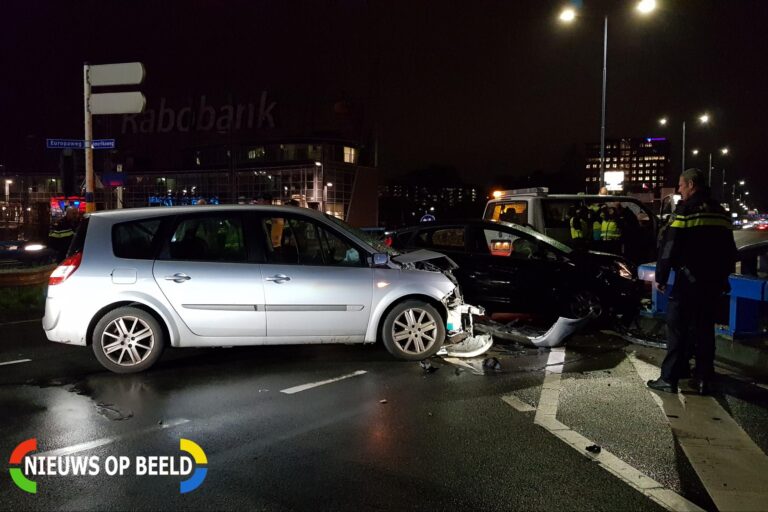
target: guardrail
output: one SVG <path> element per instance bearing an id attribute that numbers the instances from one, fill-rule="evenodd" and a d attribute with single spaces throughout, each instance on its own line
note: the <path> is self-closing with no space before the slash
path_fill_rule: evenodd
<path id="1" fill-rule="evenodd" d="M 732 273 L 729 277 L 730 288 L 729 315 L 729 322 L 727 328 L 718 332 L 734 337 L 744 337 L 761 335 L 760 316 L 761 303 L 768 302 L 768 280 Z M 665 316 L 670 293 L 674 282 L 674 270 L 670 276 L 665 293 L 661 293 L 654 285 L 652 293 L 652 309 L 645 314 L 655 317 Z M 655 279 L 655 263 L 641 265 L 638 270 L 638 276 L 641 280 L 653 283 Z"/>

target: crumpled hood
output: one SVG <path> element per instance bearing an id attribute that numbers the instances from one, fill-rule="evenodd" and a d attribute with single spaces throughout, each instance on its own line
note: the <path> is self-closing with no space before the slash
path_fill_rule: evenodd
<path id="1" fill-rule="evenodd" d="M 423 249 L 421 249 L 416 251 L 405 253 L 392 258 L 392 260 L 400 264 L 410 264 L 440 259 L 444 259 L 448 264 L 447 270 L 452 270 L 458 268 L 458 266 L 454 261 L 444 254 Z"/>

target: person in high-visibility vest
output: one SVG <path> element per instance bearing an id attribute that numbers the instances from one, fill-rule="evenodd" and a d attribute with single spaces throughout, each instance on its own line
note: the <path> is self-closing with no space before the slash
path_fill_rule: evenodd
<path id="1" fill-rule="evenodd" d="M 601 240 L 604 242 L 603 247 L 607 252 L 616 253 L 620 252 L 621 230 L 615 207 L 607 207 L 601 215 Z"/>
<path id="2" fill-rule="evenodd" d="M 70 206 L 66 208 L 64 217 L 62 218 L 51 227 L 48 237 L 48 247 L 56 251 L 57 255 L 59 261 L 63 260 L 66 256 L 67 251 L 79 224 L 80 218 L 79 210 L 74 207 Z"/>
<path id="3" fill-rule="evenodd" d="M 588 242 L 592 237 L 592 232 L 587 217 L 581 208 L 571 207 L 569 210 L 569 222 L 572 244 L 575 248 L 586 248 Z"/>
<path id="4" fill-rule="evenodd" d="M 596 241 L 601 240 L 601 235 L 602 223 L 600 217 L 601 209 L 600 205 L 596 203 L 591 203 L 593 204 L 588 205 L 588 217 L 592 223 L 592 240 Z"/>

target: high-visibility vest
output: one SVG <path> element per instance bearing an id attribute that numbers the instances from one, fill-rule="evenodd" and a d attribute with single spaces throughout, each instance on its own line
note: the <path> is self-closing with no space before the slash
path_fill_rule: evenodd
<path id="1" fill-rule="evenodd" d="M 601 225 L 601 236 L 602 240 L 616 240 L 620 239 L 621 235 L 620 230 L 616 221 L 612 219 L 604 219 Z"/>
<path id="2" fill-rule="evenodd" d="M 579 240 L 587 238 L 587 233 L 589 229 L 588 223 L 584 220 L 576 217 L 571 217 L 570 222 L 571 238 L 575 240 L 579 239 Z"/>

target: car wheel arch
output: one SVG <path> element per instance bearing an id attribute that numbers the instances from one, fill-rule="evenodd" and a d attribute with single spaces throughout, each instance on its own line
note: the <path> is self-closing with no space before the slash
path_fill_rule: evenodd
<path id="1" fill-rule="evenodd" d="M 173 346 L 171 340 L 171 332 L 165 318 L 156 310 L 147 304 L 129 300 L 125 300 L 112 303 L 102 308 L 94 314 L 89 324 L 86 335 L 86 345 L 92 345 L 93 335 L 97 324 L 105 315 L 114 310 L 123 307 L 132 307 L 143 310 L 154 317 L 162 329 L 166 346 L 170 347 Z"/>
<path id="2" fill-rule="evenodd" d="M 447 322 L 448 314 L 446 306 L 440 301 L 427 295 L 419 294 L 410 294 L 399 297 L 391 302 L 382 312 L 377 321 L 376 332 L 376 342 L 381 341 L 383 333 L 383 329 L 385 321 L 390 311 L 396 307 L 397 305 L 410 300 L 416 300 L 424 302 L 434 307 L 440 315 L 444 324 Z"/>

